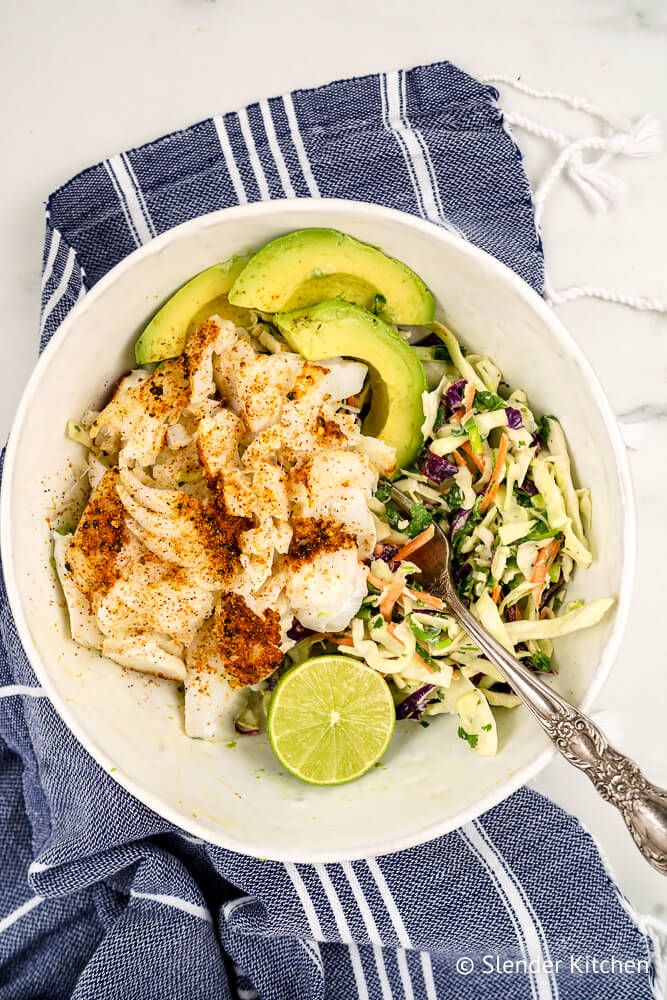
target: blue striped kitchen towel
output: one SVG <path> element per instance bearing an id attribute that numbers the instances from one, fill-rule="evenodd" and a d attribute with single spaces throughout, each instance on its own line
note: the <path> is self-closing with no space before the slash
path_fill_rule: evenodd
<path id="1" fill-rule="evenodd" d="M 618 893 L 589 835 L 564 811 L 527 788 L 450 836 L 399 854 L 350 864 L 296 865 L 253 860 L 188 837 L 135 800 L 101 770 L 68 732 L 38 685 L 21 647 L 3 590 L 0 594 L 0 811 L 0 999 L 144 1000 L 230 998 L 273 1000 L 401 1000 L 529 1000 L 642 1000 L 657 994 L 654 946 Z M 392 206 L 455 229 L 508 264 L 539 291 L 544 277 L 542 253 L 519 151 L 505 128 L 495 92 L 445 62 L 296 92 L 205 121 L 90 167 L 49 198 L 43 281 L 42 344 L 48 340 L 75 302 L 108 270 L 141 243 L 191 217 L 240 202 L 294 196 L 358 198 Z"/>

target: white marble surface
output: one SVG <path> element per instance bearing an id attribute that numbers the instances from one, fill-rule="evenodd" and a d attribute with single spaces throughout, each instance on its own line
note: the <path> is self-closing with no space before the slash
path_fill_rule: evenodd
<path id="1" fill-rule="evenodd" d="M 448 5 L 440 0 L 310 0 L 273 0 L 269 5 L 241 0 L 129 0 L 4 0 L 0 14 L 1 116 L 3 124 L 3 155 L 0 165 L 0 331 L 4 361 L 0 367 L 0 432 L 4 436 L 36 354 L 43 201 L 49 192 L 81 168 L 119 150 L 207 116 L 271 94 L 348 75 L 447 58 L 476 75 L 495 73 L 518 75 L 533 86 L 578 93 L 618 113 L 653 112 L 667 119 L 666 8 L 662 0 L 515 0 L 510 6 L 487 0 Z M 665 528 L 667 319 L 584 300 L 559 308 L 560 315 L 593 363 L 627 432 L 639 510 L 639 558 L 635 601 L 616 667 L 596 706 L 608 711 L 617 745 L 640 760 L 652 777 L 667 786 L 667 666 L 661 629 L 667 545 Z M 664 245 L 667 228 L 667 175 L 665 155 L 650 160 L 626 161 L 617 172 L 627 180 L 627 199 L 611 213 L 594 219 L 569 187 L 560 185 L 544 217 L 544 233 L 548 264 L 554 284 L 592 282 L 667 298 Z M 641 860 L 616 815 L 596 798 L 584 777 L 556 760 L 534 784 L 578 815 L 599 840 L 626 897 L 642 913 L 667 918 L 666 882 Z M 586 135 L 591 124 L 585 117 L 503 94 L 503 102 L 577 135 Z M 548 148 L 518 133 L 532 181 L 539 179 L 548 163 Z"/>

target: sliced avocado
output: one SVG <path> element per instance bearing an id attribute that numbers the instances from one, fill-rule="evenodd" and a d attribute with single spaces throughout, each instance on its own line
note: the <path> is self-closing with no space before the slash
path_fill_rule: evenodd
<path id="1" fill-rule="evenodd" d="M 135 355 L 137 363 L 141 365 L 174 357 L 180 354 L 190 333 L 204 320 L 216 313 L 223 318 L 230 319 L 238 325 L 245 326 L 249 323 L 247 311 L 230 305 L 227 295 L 235 280 L 250 259 L 251 255 L 232 257 L 199 273 L 174 293 L 152 318 L 135 344 Z"/>
<path id="2" fill-rule="evenodd" d="M 414 460 L 422 446 L 421 428 L 423 420 L 422 394 L 427 386 L 421 362 L 414 351 L 393 327 L 361 307 L 338 300 L 329 300 L 309 308 L 275 315 L 274 322 L 291 347 L 309 361 L 317 361 L 340 356 L 357 359 L 368 365 L 372 394 L 371 405 L 363 427 L 364 432 L 379 438 L 396 449 L 397 469 L 409 466 Z"/>
<path id="3" fill-rule="evenodd" d="M 234 304 L 271 313 L 288 311 L 313 305 L 327 299 L 339 298 L 371 310 L 388 322 L 402 324 L 428 324 L 434 320 L 434 298 L 424 283 L 409 267 L 372 246 L 334 229 L 313 228 L 300 230 L 274 240 L 258 251 L 236 280 L 229 294 L 229 301 Z"/>

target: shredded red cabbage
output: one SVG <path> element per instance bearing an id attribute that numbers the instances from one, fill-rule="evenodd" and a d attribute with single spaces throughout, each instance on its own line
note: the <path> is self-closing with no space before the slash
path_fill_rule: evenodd
<path id="1" fill-rule="evenodd" d="M 565 580 L 561 579 L 549 587 L 543 594 L 541 602 L 542 606 L 546 606 L 552 598 L 564 588 L 566 584 Z"/>
<path id="2" fill-rule="evenodd" d="M 505 410 L 508 426 L 512 429 L 519 429 L 523 426 L 522 417 L 520 411 L 508 405 Z"/>
<path id="3" fill-rule="evenodd" d="M 247 725 L 243 723 L 238 720 L 234 722 L 236 732 L 242 735 L 255 735 L 260 732 L 259 727 Z"/>
<path id="4" fill-rule="evenodd" d="M 449 415 L 459 408 L 463 405 L 463 398 L 467 380 L 461 379 L 450 386 L 446 391 L 444 395 L 445 404 Z"/>
<path id="5" fill-rule="evenodd" d="M 385 562 L 393 568 L 394 558 L 398 551 L 398 547 L 388 543 L 381 543 L 378 547 L 379 551 L 374 552 L 374 558 L 379 559 Z"/>
<path id="6" fill-rule="evenodd" d="M 445 456 L 440 456 L 433 454 L 427 447 L 422 453 L 418 463 L 419 470 L 429 479 L 434 483 L 438 485 L 442 484 L 445 480 L 455 475 L 459 468 Z"/>
<path id="7" fill-rule="evenodd" d="M 450 537 L 453 538 L 457 531 L 461 530 L 465 525 L 471 513 L 471 509 L 460 508 L 460 509 L 454 512 L 450 522 Z"/>
<path id="8" fill-rule="evenodd" d="M 295 618 L 286 634 L 291 640 L 298 641 L 314 634 L 314 630 L 308 628 L 304 626 Z"/>
<path id="9" fill-rule="evenodd" d="M 427 684 L 415 691 L 402 701 L 396 708 L 396 719 L 409 719 L 420 720 L 423 714 L 430 695 L 435 689 L 434 685 Z"/>

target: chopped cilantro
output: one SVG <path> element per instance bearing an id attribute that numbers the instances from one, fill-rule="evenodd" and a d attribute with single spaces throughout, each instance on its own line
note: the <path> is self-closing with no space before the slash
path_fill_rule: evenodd
<path id="1" fill-rule="evenodd" d="M 382 627 L 384 623 L 382 616 L 377 616 L 373 621 L 371 627 L 374 629 L 378 629 Z"/>
<path id="2" fill-rule="evenodd" d="M 537 421 L 537 436 L 540 442 L 543 446 L 548 447 L 550 432 L 549 421 L 552 420 L 556 421 L 558 419 L 551 415 L 544 415 Z"/>
<path id="3" fill-rule="evenodd" d="M 493 725 L 489 723 L 481 727 L 483 732 L 487 732 L 491 730 Z"/>
<path id="4" fill-rule="evenodd" d="M 388 523 L 394 530 L 400 530 L 400 525 L 404 519 L 402 514 L 394 503 L 387 503 L 385 506 L 385 516 Z"/>
<path id="5" fill-rule="evenodd" d="M 469 745 L 471 749 L 475 749 L 477 745 L 478 741 L 478 736 L 474 734 L 469 734 L 464 730 L 462 726 L 459 726 L 457 732 L 459 738 L 466 741 Z"/>
<path id="6" fill-rule="evenodd" d="M 551 672 L 551 657 L 541 652 L 530 655 L 530 663 L 534 670 L 544 672 Z"/>
<path id="7" fill-rule="evenodd" d="M 406 532 L 410 538 L 414 538 L 428 527 L 432 523 L 433 517 L 423 504 L 414 503 L 410 507 L 410 520 Z"/>
<path id="8" fill-rule="evenodd" d="M 546 521 L 539 522 L 526 534 L 522 540 L 529 541 L 540 541 L 553 538 L 560 534 L 560 529 L 551 529 Z"/>
<path id="9" fill-rule="evenodd" d="M 480 412 L 487 411 L 493 411 L 506 408 L 507 402 L 497 395 L 491 392 L 478 390 L 475 394 L 473 406 Z"/>
<path id="10" fill-rule="evenodd" d="M 434 359 L 441 361 L 451 362 L 451 356 L 447 347 L 442 343 L 440 343 L 435 346 Z"/>
<path id="11" fill-rule="evenodd" d="M 429 653 L 423 646 L 418 643 L 416 645 L 416 649 L 419 655 L 426 664 L 431 667 L 431 669 L 437 672 L 441 672 L 441 666 Z"/>
<path id="12" fill-rule="evenodd" d="M 466 537 L 470 536 L 475 527 L 480 524 L 483 517 L 481 510 L 481 505 L 482 499 L 480 495 L 476 500 L 474 505 L 464 525 L 455 532 L 453 539 L 453 547 L 455 556 L 459 552 L 462 544 Z"/>
<path id="13" fill-rule="evenodd" d="M 410 617 L 409 621 L 411 629 L 416 638 L 422 642 L 429 643 L 433 642 L 439 639 L 440 635 L 440 629 L 424 626 L 421 625 Z"/>
<path id="14" fill-rule="evenodd" d="M 386 503 L 389 499 L 391 495 L 391 485 L 386 482 L 380 482 L 374 494 L 376 498 L 383 503 Z"/>
<path id="15" fill-rule="evenodd" d="M 437 412 L 433 430 L 434 433 L 438 431 L 446 422 L 447 418 L 445 406 L 441 403 L 439 404 Z"/>
<path id="16" fill-rule="evenodd" d="M 463 493 L 457 482 L 444 494 L 444 498 L 451 510 L 460 509 L 463 505 Z"/>
<path id="17" fill-rule="evenodd" d="M 518 504 L 523 507 L 532 507 L 534 497 L 530 494 L 515 484 L 513 490 L 513 495 Z"/>
<path id="18" fill-rule="evenodd" d="M 419 724 L 420 724 L 420 726 L 424 728 L 428 728 L 430 724 L 427 720 L 422 719 Z"/>

